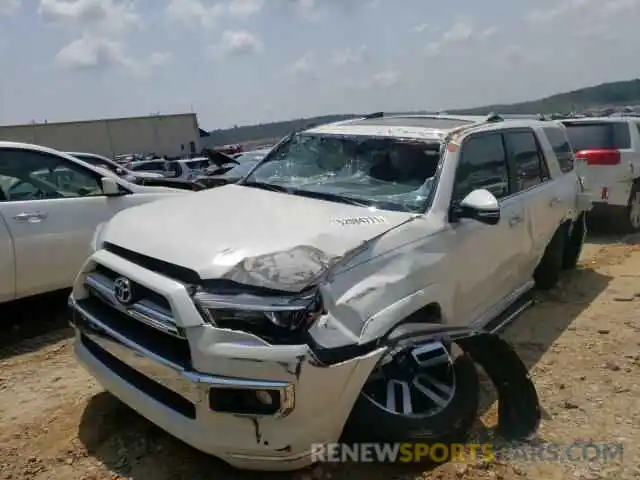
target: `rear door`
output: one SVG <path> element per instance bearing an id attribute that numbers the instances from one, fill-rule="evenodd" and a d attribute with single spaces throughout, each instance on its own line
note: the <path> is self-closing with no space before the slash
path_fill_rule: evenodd
<path id="1" fill-rule="evenodd" d="M 507 130 L 504 135 L 514 187 L 515 196 L 524 207 L 526 221 L 525 232 L 525 238 L 518 263 L 521 267 L 524 277 L 530 278 L 545 249 L 564 217 L 565 212 L 570 203 L 575 200 L 575 190 L 571 188 L 563 188 L 562 182 L 553 182 L 551 176 L 548 165 L 538 138 L 532 128 Z M 570 198 L 570 193 L 574 193 L 573 198 Z"/>

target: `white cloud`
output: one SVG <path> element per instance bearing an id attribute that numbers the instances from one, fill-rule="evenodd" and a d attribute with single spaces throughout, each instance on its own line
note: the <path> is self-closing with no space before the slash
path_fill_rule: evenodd
<path id="1" fill-rule="evenodd" d="M 426 23 L 422 23 L 413 27 L 412 30 L 417 33 L 422 33 L 426 31 L 430 28 L 430 25 Z"/>
<path id="2" fill-rule="evenodd" d="M 376 73 L 372 76 L 372 80 L 373 86 L 377 87 L 388 88 L 397 85 L 400 81 L 400 71 L 393 69 L 388 69 Z"/>
<path id="3" fill-rule="evenodd" d="M 220 43 L 214 46 L 212 50 L 215 56 L 220 57 L 255 54 L 263 49 L 263 44 L 256 36 L 246 31 L 239 30 L 237 31 L 227 31 L 223 32 Z"/>
<path id="4" fill-rule="evenodd" d="M 540 8 L 530 11 L 526 19 L 534 26 L 544 26 L 557 21 L 569 20 L 573 22 L 577 21 L 582 22 L 594 22 L 621 14 L 626 14 L 637 13 L 640 8 L 640 0 L 554 0 L 553 4 L 549 4 L 547 8 Z"/>
<path id="5" fill-rule="evenodd" d="M 292 76 L 299 77 L 301 76 L 304 77 L 314 76 L 316 71 L 316 58 L 315 54 L 311 52 L 307 52 L 306 54 L 301 57 L 286 69 L 286 73 Z"/>
<path id="6" fill-rule="evenodd" d="M 166 15 L 169 19 L 189 25 L 198 24 L 206 28 L 211 28 L 215 26 L 220 18 L 225 14 L 225 7 L 223 4 L 198 0 L 169 0 L 165 10 Z"/>
<path id="7" fill-rule="evenodd" d="M 69 23 L 79 28 L 86 30 L 106 32 L 120 32 L 130 27 L 138 21 L 138 15 L 135 10 L 133 2 L 124 0 L 41 0 L 38 11 L 42 18 L 48 21 Z"/>
<path id="8" fill-rule="evenodd" d="M 481 41 L 482 40 L 488 39 L 493 37 L 497 34 L 498 30 L 498 28 L 494 26 L 490 26 L 492 27 L 488 27 L 483 30 L 479 32 L 478 37 Z"/>
<path id="9" fill-rule="evenodd" d="M 19 8 L 21 4 L 21 0 L 0 0 L 0 15 L 11 15 L 16 12 Z"/>
<path id="10" fill-rule="evenodd" d="M 288 0 L 288 2 L 292 7 L 297 16 L 308 21 L 316 21 L 320 20 L 326 16 L 328 12 L 326 3 L 319 2 L 318 0 Z"/>
<path id="11" fill-rule="evenodd" d="M 474 28 L 472 24 L 468 22 L 463 21 L 459 21 L 454 24 L 451 28 L 442 35 L 441 43 L 445 44 L 463 42 L 469 40 L 473 36 L 474 32 Z"/>
<path id="12" fill-rule="evenodd" d="M 136 59 L 126 54 L 124 43 L 105 37 L 86 34 L 63 47 L 58 53 L 55 58 L 57 65 L 64 69 L 71 70 L 82 70 L 115 67 L 122 67 L 135 76 L 145 76 L 154 69 L 166 63 L 169 59 L 169 55 L 162 53 L 154 53 L 146 60 Z"/>
<path id="13" fill-rule="evenodd" d="M 356 64 L 364 62 L 367 58 L 367 47 L 363 45 L 356 48 L 348 47 L 333 52 L 329 62 L 335 66 L 343 66 Z"/>
<path id="14" fill-rule="evenodd" d="M 233 15 L 243 17 L 253 15 L 259 13 L 262 9 L 264 5 L 264 0 L 231 0 L 229 7 L 229 12 Z"/>
<path id="15" fill-rule="evenodd" d="M 427 44 L 424 54 L 431 57 L 441 55 L 445 49 L 457 45 L 464 45 L 471 49 L 474 42 L 483 41 L 493 37 L 497 34 L 498 30 L 496 26 L 490 26 L 480 30 L 476 29 L 475 25 L 469 21 L 459 21 L 455 23 L 437 39 Z"/>

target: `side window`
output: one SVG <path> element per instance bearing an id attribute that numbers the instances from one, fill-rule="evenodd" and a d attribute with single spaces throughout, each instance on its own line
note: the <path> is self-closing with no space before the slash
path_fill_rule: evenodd
<path id="1" fill-rule="evenodd" d="M 516 187 L 517 191 L 522 191 L 540 184 L 549 179 L 548 170 L 543 156 L 539 148 L 535 135 L 532 131 L 507 131 L 505 134 L 505 141 L 510 158 L 514 166 L 514 175 L 516 182 Z"/>
<path id="2" fill-rule="evenodd" d="M 23 150 L 0 150 L 0 201 L 17 201 L 102 195 L 102 191 L 99 176 L 59 157 L 38 152 Z"/>
<path id="3" fill-rule="evenodd" d="M 509 195 L 509 178 L 505 151 L 501 132 L 472 136 L 464 142 L 461 151 L 461 155 L 455 176 L 452 200 L 457 203 L 473 190 L 483 188 L 489 190 L 499 199 Z"/>
<path id="4" fill-rule="evenodd" d="M 636 127 L 638 131 L 639 136 L 640 134 L 640 123 L 636 123 Z"/>
<path id="5" fill-rule="evenodd" d="M 567 173 L 572 171 L 574 167 L 575 159 L 572 147 L 566 134 L 563 129 L 559 128 L 545 127 L 543 130 L 552 148 L 559 163 L 562 172 Z"/>

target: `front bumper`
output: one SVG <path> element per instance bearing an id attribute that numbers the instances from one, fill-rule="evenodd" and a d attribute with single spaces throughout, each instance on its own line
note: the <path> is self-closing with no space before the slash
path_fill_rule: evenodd
<path id="1" fill-rule="evenodd" d="M 102 386 L 147 419 L 181 440 L 238 468 L 262 470 L 293 470 L 312 464 L 312 445 L 337 441 L 363 384 L 382 354 L 380 350 L 331 366 L 320 365 L 306 345 L 274 346 L 257 344 L 250 336 L 237 331 L 232 335 L 190 318 L 191 326 L 184 329 L 193 365 L 181 365 L 165 357 L 160 356 L 115 329 L 87 305 L 82 284 L 77 282 L 69 301 L 72 312 L 72 324 L 76 332 L 75 353 L 80 362 Z M 215 411 L 210 402 L 211 397 L 224 388 L 250 391 L 263 390 L 280 392 L 280 410 L 271 414 L 243 414 Z M 137 280 L 135 271 L 139 266 L 130 263 L 125 270 L 130 279 Z M 145 271 L 147 277 L 156 273 Z"/>

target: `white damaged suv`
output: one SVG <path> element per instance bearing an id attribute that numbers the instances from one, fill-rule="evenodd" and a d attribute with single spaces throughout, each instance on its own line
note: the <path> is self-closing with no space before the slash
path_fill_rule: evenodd
<path id="1" fill-rule="evenodd" d="M 562 269 L 576 266 L 585 234 L 584 212 L 592 205 L 576 172 L 559 166 L 557 155 L 572 155 L 568 142 L 552 147 L 546 135 L 549 131 L 566 137 L 563 125 L 554 121 L 504 120 L 500 117 L 392 116 L 375 115 L 317 127 L 287 136 L 239 183 L 121 212 L 94 234 L 93 253 L 78 276 L 70 298 L 78 359 L 104 387 L 147 418 L 183 441 L 243 469 L 292 470 L 313 463 L 313 445 L 335 442 L 340 437 L 361 441 L 445 441 L 465 436 L 478 412 L 478 380 L 473 361 L 482 365 L 497 386 L 500 402 L 500 428 L 506 434 L 525 436 L 536 430 L 541 415 L 535 391 L 519 358 L 495 333 L 529 305 L 533 287 L 552 288 Z"/>

